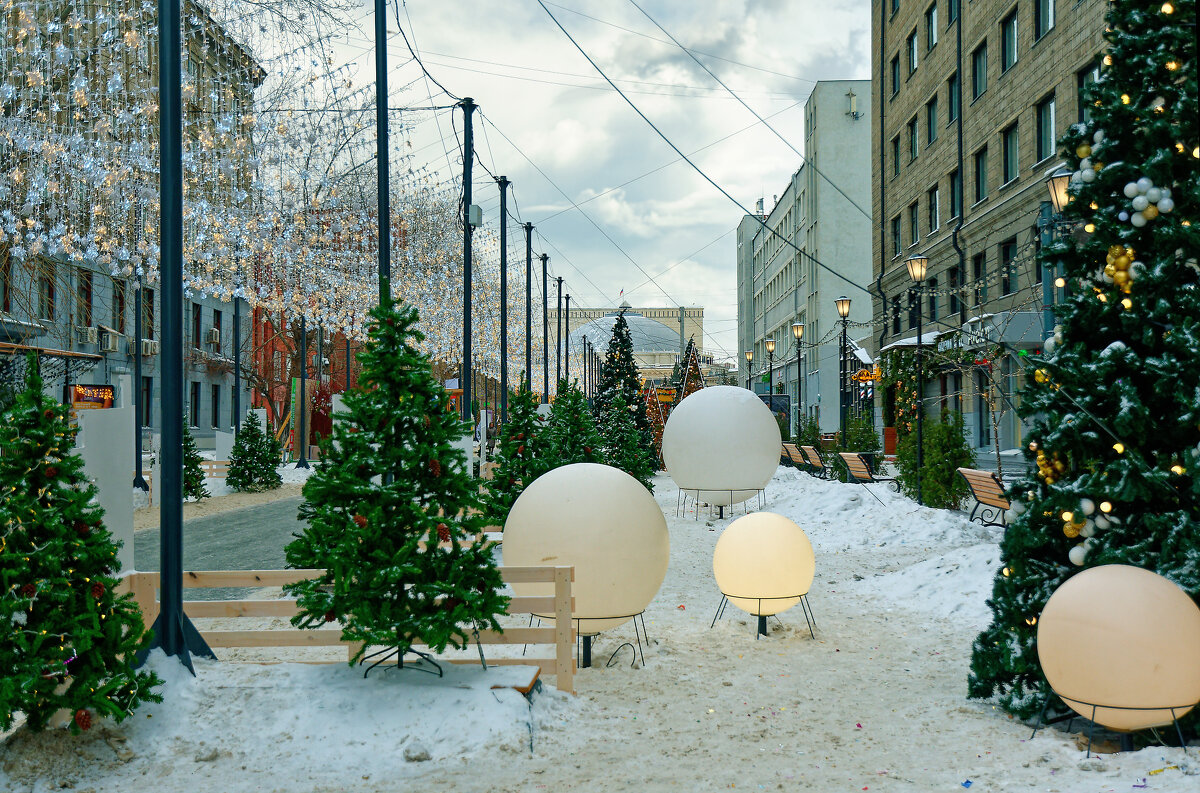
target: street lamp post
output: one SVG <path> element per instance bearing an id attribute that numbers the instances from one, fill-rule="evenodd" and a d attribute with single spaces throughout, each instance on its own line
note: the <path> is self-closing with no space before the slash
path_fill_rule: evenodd
<path id="1" fill-rule="evenodd" d="M 751 367 L 753 356 L 753 350 L 746 350 L 744 354 L 747 364 L 747 390 L 752 390 L 752 376 Z"/>
<path id="2" fill-rule="evenodd" d="M 801 341 L 804 330 L 804 323 L 796 322 L 791 325 L 796 345 L 797 381 L 797 404 L 796 433 L 795 438 L 799 438 L 800 429 L 803 381 L 803 377 L 801 369 Z"/>
<path id="3" fill-rule="evenodd" d="M 843 450 L 847 450 L 847 420 L 846 377 L 847 363 L 846 359 L 848 314 L 850 309 L 851 299 L 845 296 L 841 296 L 835 300 L 837 312 L 842 321 L 842 327 L 839 368 L 839 396 L 841 441 Z"/>
<path id="4" fill-rule="evenodd" d="M 1049 174 L 1046 182 L 1050 199 L 1050 208 L 1043 203 L 1043 212 L 1039 221 L 1042 237 L 1041 242 L 1044 247 L 1052 243 L 1061 228 L 1061 216 L 1070 199 L 1067 191 L 1072 173 L 1066 166 L 1059 166 L 1056 170 Z M 1065 286 L 1065 282 L 1057 276 L 1057 264 L 1053 269 L 1043 264 L 1042 271 L 1043 309 L 1043 336 L 1050 336 L 1055 324 L 1052 307 L 1056 300 L 1055 288 Z"/>
<path id="5" fill-rule="evenodd" d="M 921 367 L 922 361 L 923 327 L 923 319 L 921 303 L 922 286 L 926 276 L 928 258 L 918 253 L 905 260 L 906 267 L 915 287 L 918 327 L 915 364 L 917 396 L 917 425 L 916 496 L 918 504 L 922 504 L 922 494 L 921 489 L 923 461 L 923 438 L 924 392 Z"/>
<path id="6" fill-rule="evenodd" d="M 774 338 L 769 338 L 764 341 L 764 345 L 767 350 L 769 358 L 768 367 L 768 398 L 767 402 L 768 406 L 774 414 L 773 405 L 773 355 L 776 344 Z"/>

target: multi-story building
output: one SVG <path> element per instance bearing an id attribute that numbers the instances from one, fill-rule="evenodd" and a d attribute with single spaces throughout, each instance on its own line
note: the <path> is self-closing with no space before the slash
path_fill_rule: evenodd
<path id="1" fill-rule="evenodd" d="M 871 170 L 869 157 L 871 85 L 867 80 L 818 81 L 804 107 L 804 161 L 766 213 L 760 200 L 757 215 L 744 216 L 737 229 L 739 381 L 765 391 L 767 378 L 791 396 L 792 422 L 799 413 L 817 418 L 823 432 L 837 431 L 840 422 L 841 320 L 835 301 L 842 295 L 851 299 L 847 320 L 850 339 L 865 335 L 872 310 L 864 290 L 870 279 L 869 257 L 871 229 L 869 205 Z M 798 357 L 792 324 L 805 324 Z M 768 354 L 765 341 L 775 340 L 774 355 Z M 745 360 L 745 351 L 753 352 L 752 361 Z"/>
<path id="2" fill-rule="evenodd" d="M 876 228 L 872 252 L 873 276 L 883 291 L 872 300 L 876 333 L 870 349 L 883 355 L 915 346 L 918 324 L 923 324 L 923 343 L 930 345 L 930 375 L 922 401 L 928 416 L 941 406 L 963 411 L 972 443 L 982 451 L 1020 446 L 1022 429 L 1013 409 L 1020 384 L 1017 354 L 1040 346 L 1047 330 L 1042 307 L 1053 298 L 1052 273 L 1041 273 L 1035 254 L 1053 228 L 1046 177 L 1061 164 L 1055 142 L 1069 124 L 1086 119 L 1087 107 L 1079 100 L 1081 88 L 1097 79 L 1106 4 L 1040 0 L 874 0 L 873 11 L 874 170 L 872 196 Z M 927 277 L 917 293 L 904 262 L 916 253 L 928 258 Z M 893 393 L 878 394 L 885 422 L 895 413 Z"/>
<path id="3" fill-rule="evenodd" d="M 35 351 L 46 370 L 66 383 L 119 385 L 119 375 L 134 375 L 135 355 L 141 355 L 141 383 L 131 383 L 141 396 L 141 422 L 146 431 L 159 430 L 161 295 L 157 280 L 141 276 L 153 268 L 152 226 L 157 222 L 157 52 L 157 21 L 154 7 L 125 0 L 98 0 L 85 18 L 76 15 L 72 5 L 19 6 L 3 12 L 0 33 L 8 66 L 28 56 L 28 68 L 8 70 L 0 79 L 0 155 L 9 182 L 0 189 L 0 286 L 0 369 L 18 377 L 22 355 Z M 251 123 L 255 90 L 266 76 L 262 69 L 199 4 L 187 1 L 184 16 L 184 131 L 190 166 L 184 170 L 187 201 L 215 209 L 242 203 L 251 186 Z M 210 277 L 208 287 L 196 286 L 180 308 L 184 331 L 184 396 L 186 412 L 201 439 L 234 424 L 234 359 L 250 344 L 250 305 Z M 188 267 L 193 274 L 245 265 L 217 258 L 193 245 Z M 240 408 L 250 408 L 248 380 L 241 380 Z M 235 310 L 243 318 L 238 339 L 232 334 Z M 136 333 L 137 305 L 141 305 L 141 336 Z M 118 402 L 133 403 L 132 394 L 116 394 Z M 45 140 L 45 145 L 26 146 L 29 139 Z"/>

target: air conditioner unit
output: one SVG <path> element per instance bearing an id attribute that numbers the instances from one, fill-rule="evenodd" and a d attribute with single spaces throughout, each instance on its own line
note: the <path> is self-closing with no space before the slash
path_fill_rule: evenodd
<path id="1" fill-rule="evenodd" d="M 98 331 L 96 327 L 84 326 L 76 326 L 79 342 L 86 344 L 96 344 L 98 341 Z"/>
<path id="2" fill-rule="evenodd" d="M 160 344 L 157 340 L 149 339 L 141 339 L 141 357 L 147 357 L 157 355 L 160 349 Z"/>
<path id="3" fill-rule="evenodd" d="M 100 349 L 101 353 L 114 353 L 118 352 L 119 336 L 117 333 L 105 331 L 100 338 Z"/>
<path id="4" fill-rule="evenodd" d="M 221 341 L 221 330 L 215 326 L 208 329 L 205 340 L 209 345 L 219 346 Z"/>

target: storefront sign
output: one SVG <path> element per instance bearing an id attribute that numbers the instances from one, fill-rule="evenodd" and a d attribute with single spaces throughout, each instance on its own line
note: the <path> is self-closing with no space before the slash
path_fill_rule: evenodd
<path id="1" fill-rule="evenodd" d="M 72 410 L 97 409 L 112 408 L 114 404 L 114 387 L 110 385 L 90 385 L 74 384 L 66 387 L 66 402 Z"/>

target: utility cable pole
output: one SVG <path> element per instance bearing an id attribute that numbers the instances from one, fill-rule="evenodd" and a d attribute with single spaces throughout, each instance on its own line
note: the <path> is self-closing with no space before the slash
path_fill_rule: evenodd
<path id="1" fill-rule="evenodd" d="M 463 249 L 464 271 L 463 281 L 464 293 L 463 320 L 463 337 L 462 418 L 466 421 L 472 421 L 471 397 L 472 357 L 472 221 L 471 214 L 472 202 L 473 131 L 472 122 L 472 114 L 476 106 L 470 97 L 466 97 L 459 103 L 464 113 L 463 183 L 463 206 L 464 238 Z"/>

